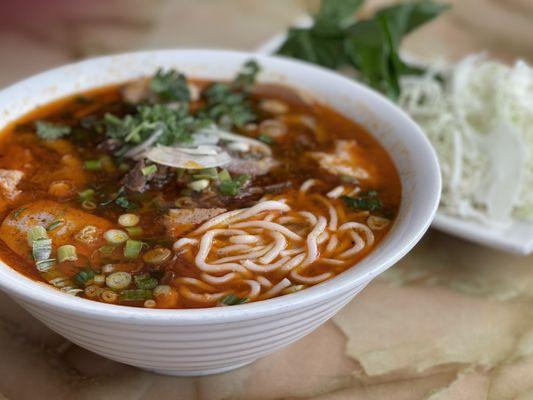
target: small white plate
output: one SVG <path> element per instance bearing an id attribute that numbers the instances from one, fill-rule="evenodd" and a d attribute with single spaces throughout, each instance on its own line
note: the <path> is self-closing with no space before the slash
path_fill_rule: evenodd
<path id="1" fill-rule="evenodd" d="M 432 224 L 432 227 L 452 235 L 486 246 L 517 254 L 527 255 L 533 252 L 533 224 L 523 221 L 515 220 L 508 226 L 504 228 L 489 226 L 478 221 L 465 219 L 445 213 L 439 209 Z M 274 36 L 256 48 L 256 52 L 263 54 L 270 54 L 280 47 L 286 37 L 286 33 L 281 33 Z M 299 18 L 294 22 L 293 26 L 303 27 L 310 26 L 312 19 L 308 16 L 304 16 Z"/>

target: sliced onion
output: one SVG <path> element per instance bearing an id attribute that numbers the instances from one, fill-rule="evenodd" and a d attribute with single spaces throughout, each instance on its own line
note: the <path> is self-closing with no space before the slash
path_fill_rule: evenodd
<path id="1" fill-rule="evenodd" d="M 162 146 L 158 146 L 151 149 L 147 152 L 146 157 L 153 162 L 164 165 L 176 168 L 191 169 L 202 169 L 223 166 L 229 163 L 231 159 L 228 153 L 215 146 L 200 146 L 196 149 L 190 148 L 185 148 Z M 205 154 L 207 152 L 212 153 L 215 148 L 220 150 L 215 154 Z"/>
<path id="2" fill-rule="evenodd" d="M 260 149 L 264 153 L 268 155 L 272 154 L 270 147 L 264 143 L 258 140 L 245 136 L 229 132 L 221 129 L 213 125 L 212 127 L 204 129 L 200 131 L 204 134 L 208 134 L 208 133 L 217 135 L 219 139 L 220 139 L 232 142 L 237 142 L 246 143 L 253 147 Z"/>
<path id="3" fill-rule="evenodd" d="M 164 130 L 164 126 L 161 125 L 163 124 L 159 124 L 154 130 L 150 137 L 146 140 L 138 145 L 132 148 L 123 155 L 128 158 L 138 159 L 142 158 L 145 151 L 154 144 L 159 137 L 163 134 Z"/>

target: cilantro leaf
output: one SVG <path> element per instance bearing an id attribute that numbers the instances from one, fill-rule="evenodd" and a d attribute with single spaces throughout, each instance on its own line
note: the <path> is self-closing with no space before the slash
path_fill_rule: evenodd
<path id="1" fill-rule="evenodd" d="M 229 294 L 222 298 L 219 303 L 222 306 L 230 306 L 237 305 L 245 303 L 249 301 L 249 299 L 245 297 L 243 298 L 238 297 L 234 294 Z"/>
<path id="2" fill-rule="evenodd" d="M 341 196 L 341 200 L 344 201 L 347 206 L 355 210 L 374 211 L 383 211 L 384 206 L 381 200 L 380 200 L 376 191 L 369 191 L 356 198 L 348 196 Z"/>
<path id="3" fill-rule="evenodd" d="M 172 69 L 167 71 L 159 69 L 154 77 L 150 80 L 149 85 L 151 91 L 158 95 L 162 101 L 169 101 L 188 102 L 190 99 L 190 92 L 187 83 L 186 77 L 182 74 Z"/>
<path id="4" fill-rule="evenodd" d="M 221 194 L 228 196 L 233 196 L 237 195 L 244 186 L 248 183 L 250 179 L 249 175 L 244 174 L 230 180 L 224 180 L 219 184 L 218 188 Z"/>
<path id="5" fill-rule="evenodd" d="M 36 127 L 36 132 L 38 136 L 42 139 L 47 140 L 56 140 L 67 135 L 71 133 L 71 128 L 68 126 L 64 126 L 46 122 L 42 121 L 36 121 L 35 125 Z"/>
<path id="6" fill-rule="evenodd" d="M 386 94 L 394 100 L 398 97 L 400 89 L 399 80 L 402 75 L 418 74 L 424 71 L 408 65 L 399 57 L 399 49 L 403 38 L 417 28 L 435 18 L 449 7 L 431 0 L 415 0 L 384 8 L 375 13 L 373 17 L 363 20 L 356 20 L 353 14 L 362 4 L 363 0 L 322 0 L 320 11 L 315 17 L 313 25 L 308 28 L 290 28 L 285 41 L 277 51 L 278 54 L 301 59 L 333 69 L 344 67 L 353 67 L 358 73 L 358 77 L 376 89 Z"/>

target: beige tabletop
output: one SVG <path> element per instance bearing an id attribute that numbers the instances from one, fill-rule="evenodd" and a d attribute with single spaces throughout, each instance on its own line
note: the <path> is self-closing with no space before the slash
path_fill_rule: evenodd
<path id="1" fill-rule="evenodd" d="M 302 340 L 245 368 L 221 375 L 199 378 L 172 378 L 148 373 L 101 358 L 68 342 L 42 325 L 0 292 L 0 400 L 51 399 L 311 399 L 478 400 L 533 400 L 533 257 L 517 257 L 474 245 L 431 230 L 416 248 L 401 262 L 371 284 L 333 319 Z M 253 49 L 316 4 L 302 0 L 91 0 L 20 0 L 2 2 L 0 17 L 0 86 L 53 66 L 93 55 L 138 49 L 176 47 L 204 47 Z M 509 61 L 518 56 L 531 60 L 533 56 L 533 0 L 455 0 L 453 11 L 407 39 L 405 49 L 411 53 L 426 57 L 456 59 L 469 52 L 487 51 L 492 55 Z M 369 0 L 363 13 L 386 2 Z"/>

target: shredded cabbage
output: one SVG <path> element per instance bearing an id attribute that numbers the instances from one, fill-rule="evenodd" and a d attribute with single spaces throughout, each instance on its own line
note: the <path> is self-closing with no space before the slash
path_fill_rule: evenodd
<path id="1" fill-rule="evenodd" d="M 424 76 L 403 78 L 399 103 L 421 126 L 436 149 L 440 161 L 443 184 L 441 207 L 445 212 L 463 217 L 476 219 L 491 225 L 506 225 L 514 218 L 533 221 L 533 69 L 523 61 L 519 61 L 512 67 L 496 61 L 488 60 L 482 55 L 471 55 L 454 66 L 433 65 Z"/>

